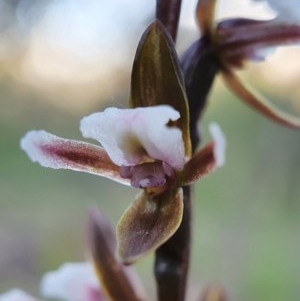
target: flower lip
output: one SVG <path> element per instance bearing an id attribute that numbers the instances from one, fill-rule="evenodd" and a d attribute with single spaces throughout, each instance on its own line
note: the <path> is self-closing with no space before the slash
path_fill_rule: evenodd
<path id="1" fill-rule="evenodd" d="M 176 121 L 180 118 L 180 114 L 170 106 L 166 105 L 129 109 L 108 108 L 103 112 L 95 113 L 82 119 L 80 128 L 83 136 L 87 138 L 93 138 L 100 142 L 113 162 L 119 166 L 134 166 L 149 161 L 158 160 L 166 163 L 176 170 L 181 170 L 185 163 L 185 153 L 181 130 L 177 127 L 167 125 L 171 121 Z"/>
<path id="2" fill-rule="evenodd" d="M 120 173 L 121 177 L 131 179 L 131 186 L 137 188 L 143 188 L 160 187 L 164 186 L 169 178 L 174 178 L 175 174 L 171 168 L 165 164 L 161 162 L 148 162 L 150 163 L 145 163 L 135 166 L 121 166 Z"/>

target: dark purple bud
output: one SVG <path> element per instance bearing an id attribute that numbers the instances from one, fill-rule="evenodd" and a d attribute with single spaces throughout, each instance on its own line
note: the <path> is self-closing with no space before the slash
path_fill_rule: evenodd
<path id="1" fill-rule="evenodd" d="M 191 138 L 194 149 L 200 140 L 197 130 L 197 123 L 206 104 L 208 94 L 210 90 L 215 77 L 219 69 L 219 65 L 217 57 L 215 55 L 210 43 L 208 42 L 206 37 L 203 37 L 191 45 L 181 58 L 181 65 L 184 76 L 185 85 L 190 111 L 190 118 Z"/>

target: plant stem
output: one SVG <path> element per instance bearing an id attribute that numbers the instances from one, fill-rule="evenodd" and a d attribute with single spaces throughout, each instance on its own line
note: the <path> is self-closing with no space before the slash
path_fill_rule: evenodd
<path id="1" fill-rule="evenodd" d="M 178 25 L 180 16 L 181 4 L 181 0 L 157 0 L 156 5 L 156 18 L 160 20 L 162 22 L 169 32 L 175 43 L 177 36 Z"/>
<path id="2" fill-rule="evenodd" d="M 190 223 L 191 217 L 191 212 L 190 208 L 191 200 L 190 195 L 191 191 L 189 187 L 185 187 L 183 191 L 184 195 L 184 205 L 183 220 L 175 235 L 159 248 L 157 249 L 156 254 L 154 267 L 157 286 L 158 301 L 183 301 L 184 299 L 190 250 L 190 239 L 191 227 Z M 174 43 L 176 42 L 181 6 L 181 0 L 157 0 L 156 5 L 156 18 L 160 20 L 166 28 L 173 39 Z"/>
<path id="3" fill-rule="evenodd" d="M 155 274 L 157 285 L 158 301 L 184 301 L 185 297 L 187 278 L 189 265 L 191 244 L 192 195 L 192 186 L 183 187 L 184 193 L 184 209 L 182 222 L 176 233 L 164 244 L 156 250 L 155 265 Z M 181 63 L 189 105 L 190 113 L 190 124 L 191 138 L 193 151 L 195 151 L 200 140 L 197 127 L 198 123 L 207 100 L 207 96 L 210 90 L 216 74 L 219 69 L 218 62 L 210 48 L 204 37 L 191 46 L 182 58 Z"/>
<path id="4" fill-rule="evenodd" d="M 156 250 L 155 267 L 155 273 L 157 284 L 158 301 L 183 301 L 185 297 L 186 285 L 189 261 L 190 253 L 191 229 L 191 187 L 183 187 L 184 199 L 184 207 L 183 218 L 180 226 L 176 233 L 164 244 Z"/>

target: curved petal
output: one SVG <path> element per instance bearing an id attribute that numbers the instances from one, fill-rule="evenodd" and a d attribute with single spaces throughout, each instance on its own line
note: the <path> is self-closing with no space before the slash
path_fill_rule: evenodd
<path id="1" fill-rule="evenodd" d="M 103 290 L 106 296 L 109 296 L 108 300 L 117 301 L 139 301 L 146 300 L 144 289 L 133 267 L 125 266 L 115 259 L 116 243 L 115 233 L 109 221 L 104 214 L 97 210 L 90 211 L 88 233 L 90 249 L 98 276 L 101 282 Z"/>
<path id="2" fill-rule="evenodd" d="M 180 189 L 167 191 L 166 193 L 155 196 L 152 196 L 144 192 L 141 193 L 123 215 L 117 226 L 117 234 L 118 252 L 121 258 L 124 263 L 131 263 L 147 253 L 156 249 L 173 235 L 181 223 L 183 211 L 183 195 L 181 187 Z"/>
<path id="3" fill-rule="evenodd" d="M 132 166 L 154 159 L 163 161 L 167 163 L 172 167 L 178 170 L 183 168 L 185 161 L 184 146 L 181 131 L 175 127 L 168 126 L 169 121 L 176 121 L 180 116 L 178 112 L 169 106 L 162 105 L 158 106 L 132 109 L 125 109 L 109 108 L 102 112 L 92 114 L 82 119 L 80 128 L 84 137 L 91 138 L 98 140 L 107 152 L 113 162 L 118 165 Z"/>
<path id="4" fill-rule="evenodd" d="M 13 289 L 11 290 L 6 292 L 0 295 L 0 301 L 37 301 L 37 299 L 36 299 L 25 292 L 19 289 Z"/>
<path id="5" fill-rule="evenodd" d="M 178 173 L 178 178 L 181 185 L 189 185 L 195 182 L 208 174 L 213 171 L 218 167 L 224 166 L 225 162 L 226 139 L 221 129 L 218 124 L 212 123 L 209 127 L 210 132 L 214 140 L 208 144 L 201 149 L 189 160 L 185 166 L 184 170 L 180 173 Z"/>
<path id="6" fill-rule="evenodd" d="M 55 169 L 69 169 L 99 175 L 130 186 L 130 180 L 121 178 L 119 171 L 119 167 L 112 162 L 103 148 L 87 143 L 68 139 L 64 139 L 43 131 L 30 131 L 21 139 L 21 147 L 33 162 L 37 162 L 44 167 L 49 167 Z"/>
<path id="7" fill-rule="evenodd" d="M 234 19 L 224 20 L 218 24 L 216 35 L 217 46 L 216 47 L 218 53 L 221 59 L 227 66 L 236 67 L 242 67 L 243 63 L 246 59 L 254 61 L 265 59 L 267 55 L 274 52 L 277 46 L 281 46 L 298 45 L 300 41 L 300 26 L 297 24 L 288 24 L 274 23 L 274 21 L 261 21 L 236 18 Z"/>
<path id="8" fill-rule="evenodd" d="M 59 269 L 55 271 L 49 272 L 43 276 L 41 283 L 41 294 L 46 298 L 52 298 L 69 301 L 104 301 L 100 291 L 98 280 L 91 264 L 86 262 L 80 263 L 66 263 L 62 265 Z"/>
<path id="9" fill-rule="evenodd" d="M 262 96 L 257 93 L 259 92 L 254 91 L 249 87 L 230 70 L 225 66 L 222 71 L 223 77 L 225 82 L 238 97 L 247 104 L 261 113 L 265 116 L 278 123 L 287 126 L 294 128 L 300 128 L 300 118 L 298 118 L 281 111 L 271 104 L 267 99 Z"/>

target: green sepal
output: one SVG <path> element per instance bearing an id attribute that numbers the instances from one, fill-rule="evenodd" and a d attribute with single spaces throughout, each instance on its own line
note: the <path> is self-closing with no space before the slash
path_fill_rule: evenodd
<path id="1" fill-rule="evenodd" d="M 134 108 L 139 107 L 144 107 L 162 105 L 170 105 L 180 113 L 180 119 L 174 124 L 182 130 L 185 147 L 185 152 L 187 157 L 191 157 L 191 147 L 189 127 L 189 115 L 187 99 L 184 87 L 184 83 L 175 47 L 171 38 L 164 27 L 159 21 L 155 21 L 147 29 L 141 39 L 137 50 L 132 70 L 130 106 Z"/>
<path id="2" fill-rule="evenodd" d="M 159 195 L 153 196 L 144 192 L 138 195 L 136 199 L 126 211 L 121 218 L 117 226 L 117 235 L 118 253 L 121 259 L 124 263 L 129 264 L 133 262 L 150 251 L 153 251 L 161 245 L 173 235 L 181 223 L 183 211 L 183 195 L 181 187 L 180 189 L 171 190 Z"/>

